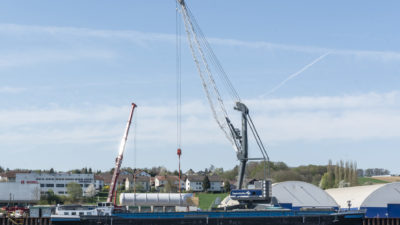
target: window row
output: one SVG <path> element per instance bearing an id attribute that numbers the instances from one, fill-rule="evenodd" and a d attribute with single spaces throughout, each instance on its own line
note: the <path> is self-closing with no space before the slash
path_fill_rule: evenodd
<path id="1" fill-rule="evenodd" d="M 83 212 L 78 212 L 79 216 L 82 216 L 86 214 Z M 77 212 L 71 212 L 71 215 L 77 215 Z M 64 212 L 64 215 L 70 215 L 69 212 Z M 92 215 L 92 212 L 87 212 L 86 215 Z"/>
<path id="2" fill-rule="evenodd" d="M 62 188 L 68 186 L 65 184 L 40 184 L 40 187 L 53 187 Z M 80 184 L 81 187 L 89 187 L 90 184 Z"/>
<path id="3" fill-rule="evenodd" d="M 83 183 L 89 182 L 93 182 L 93 179 L 89 179 L 77 178 L 36 178 L 36 180 L 54 180 L 61 181 L 65 180 L 74 181 L 85 182 Z"/>

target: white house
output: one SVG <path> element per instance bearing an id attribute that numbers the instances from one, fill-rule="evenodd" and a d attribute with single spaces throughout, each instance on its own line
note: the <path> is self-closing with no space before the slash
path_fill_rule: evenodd
<path id="1" fill-rule="evenodd" d="M 203 188 L 203 182 L 205 178 L 205 176 L 201 175 L 192 175 L 194 176 L 189 176 L 187 177 L 185 187 L 186 185 L 186 191 L 194 191 L 199 192 L 204 191 Z M 209 181 L 210 183 L 210 187 L 207 191 L 216 192 L 221 192 L 225 189 L 223 189 L 224 185 L 223 180 L 218 176 L 214 175 L 212 176 L 208 176 Z"/>
<path id="2" fill-rule="evenodd" d="M 141 177 L 139 176 L 144 177 L 150 177 L 152 176 L 148 173 L 142 170 L 138 170 L 135 172 L 135 176 L 137 177 Z"/>
<path id="3" fill-rule="evenodd" d="M 203 184 L 204 176 L 198 175 L 187 176 L 185 187 L 186 187 L 186 191 L 194 191 L 199 192 L 203 191 Z"/>
<path id="4" fill-rule="evenodd" d="M 165 176 L 156 176 L 155 179 L 155 186 L 156 190 L 158 190 L 163 187 L 164 187 L 167 182 L 167 181 Z"/>
<path id="5" fill-rule="evenodd" d="M 222 178 L 214 175 L 215 176 L 210 176 L 208 177 L 210 182 L 210 189 L 209 187 L 208 191 L 215 192 L 223 192 L 224 190 L 224 183 Z"/>

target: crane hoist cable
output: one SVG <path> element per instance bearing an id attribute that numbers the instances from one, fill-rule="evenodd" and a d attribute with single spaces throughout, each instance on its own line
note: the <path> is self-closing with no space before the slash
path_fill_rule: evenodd
<path id="1" fill-rule="evenodd" d="M 176 106 L 177 113 L 176 111 L 177 116 L 176 121 L 177 119 L 177 149 L 181 149 L 182 135 L 181 136 L 182 131 L 182 79 L 181 58 L 181 27 L 179 21 L 180 21 L 178 9 L 178 2 L 176 2 L 176 96 L 177 108 Z"/>
<path id="2" fill-rule="evenodd" d="M 177 94 L 177 144 L 178 166 L 178 173 L 179 177 L 178 182 L 179 193 L 181 193 L 181 158 L 182 152 L 181 148 L 182 140 L 182 80 L 181 57 L 181 27 L 179 21 L 180 21 L 178 7 L 178 2 L 176 2 L 176 74 L 177 86 L 176 84 L 177 91 L 176 96 Z"/>
<path id="3" fill-rule="evenodd" d="M 202 81 L 203 88 L 206 94 L 213 116 L 216 121 L 218 125 L 224 133 L 227 139 L 231 142 L 237 152 L 238 150 L 235 141 L 230 134 L 228 123 L 225 119 L 229 117 L 224 105 L 224 103 L 218 89 L 214 79 L 212 75 L 210 67 L 207 60 L 201 44 L 204 40 L 200 41 L 197 35 L 198 33 L 193 25 L 187 10 L 182 10 L 183 21 L 185 26 L 189 44 L 192 54 L 194 60 L 198 70 L 199 75 Z M 186 7 L 183 3 L 182 7 Z M 197 48 L 194 47 L 197 46 Z"/>
<path id="4" fill-rule="evenodd" d="M 226 90 L 230 92 L 232 100 L 237 101 L 241 101 L 240 97 L 238 93 L 232 84 L 229 78 L 221 65 L 220 61 L 218 59 L 215 54 L 206 38 L 196 20 L 189 7 L 186 7 L 186 8 L 194 26 L 198 36 L 201 42 L 204 46 L 204 48 L 207 53 L 206 55 L 209 60 L 214 66 L 215 69 L 217 70 L 216 73 L 225 86 Z"/>

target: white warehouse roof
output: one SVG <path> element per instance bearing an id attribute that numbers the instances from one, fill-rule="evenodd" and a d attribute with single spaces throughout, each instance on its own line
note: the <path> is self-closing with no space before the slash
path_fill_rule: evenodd
<path id="1" fill-rule="evenodd" d="M 323 190 L 316 186 L 305 182 L 297 181 L 287 181 L 285 182 L 277 183 L 273 184 L 272 189 L 272 196 L 277 199 L 278 203 L 282 204 L 287 203 L 285 204 L 291 203 L 293 208 L 300 207 L 313 207 L 320 208 L 331 207 L 329 208 L 339 207 L 335 200 Z"/>
<path id="2" fill-rule="evenodd" d="M 351 208 L 372 207 L 387 207 L 387 204 L 400 204 L 400 181 L 395 183 L 381 184 L 362 186 L 351 187 L 343 188 L 327 189 L 326 192 L 335 199 L 341 208 L 348 208 L 348 201 L 351 201 Z"/>

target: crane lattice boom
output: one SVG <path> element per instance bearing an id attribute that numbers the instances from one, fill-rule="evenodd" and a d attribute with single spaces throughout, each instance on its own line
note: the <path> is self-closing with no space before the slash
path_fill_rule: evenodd
<path id="1" fill-rule="evenodd" d="M 184 0 L 177 0 L 180 6 L 181 12 L 183 19 L 190 49 L 200 77 L 202 82 L 202 85 L 206 95 L 214 118 L 221 129 L 236 151 L 237 157 L 240 162 L 238 184 L 238 188 L 241 190 L 244 178 L 247 160 L 259 160 L 270 161 L 260 138 L 250 117 L 248 107 L 242 103 L 240 98 L 211 48 L 190 10 L 187 6 Z M 219 79 L 232 97 L 233 102 L 236 102 L 234 109 L 241 112 L 242 116 L 242 125 L 241 130 L 235 128 L 230 120 L 218 87 L 216 81 L 213 76 L 213 72 L 218 75 Z M 262 154 L 263 158 L 248 158 L 248 145 L 247 128 L 249 127 Z"/>

